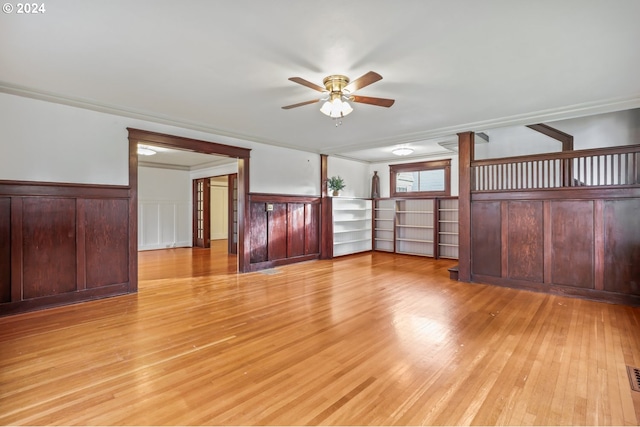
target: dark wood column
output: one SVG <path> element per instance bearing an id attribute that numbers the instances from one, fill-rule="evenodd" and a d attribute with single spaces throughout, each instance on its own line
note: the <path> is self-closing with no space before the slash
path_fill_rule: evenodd
<path id="1" fill-rule="evenodd" d="M 321 190 L 321 204 L 320 235 L 321 239 L 320 252 L 320 259 L 332 259 L 332 249 L 333 241 L 332 237 L 331 210 L 331 201 L 327 193 L 328 156 L 324 154 L 320 156 L 321 162 L 321 172 L 320 176 Z"/>
<path id="2" fill-rule="evenodd" d="M 238 158 L 238 184 L 237 193 L 238 251 L 238 271 L 242 273 L 250 271 L 250 233 L 247 232 L 251 230 L 250 213 L 249 211 L 250 207 L 248 200 L 250 187 L 249 176 L 250 172 L 249 165 L 249 157 Z"/>
<path id="3" fill-rule="evenodd" d="M 552 127 L 544 124 L 536 124 L 534 125 L 527 125 L 527 127 L 531 129 L 541 133 L 554 139 L 558 141 L 562 144 L 562 151 L 573 151 L 573 136 Z"/>
<path id="4" fill-rule="evenodd" d="M 458 146 L 459 164 L 459 263 L 458 281 L 471 282 L 471 190 L 472 176 L 471 163 L 474 157 L 474 132 L 458 133 L 459 142 Z"/>

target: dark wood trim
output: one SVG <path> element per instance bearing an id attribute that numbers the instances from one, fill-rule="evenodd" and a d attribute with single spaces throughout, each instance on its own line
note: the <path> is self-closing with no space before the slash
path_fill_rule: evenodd
<path id="1" fill-rule="evenodd" d="M 577 150 L 566 152 L 546 153 L 531 155 L 526 155 L 491 159 L 475 160 L 471 162 L 472 167 L 479 166 L 503 164 L 522 162 L 527 162 L 552 159 L 572 159 L 576 157 L 614 154 L 633 153 L 640 151 L 640 144 L 633 144 L 635 145 L 630 145 L 611 147 Z"/>
<path id="2" fill-rule="evenodd" d="M 459 147 L 458 151 L 459 157 L 459 200 L 458 204 L 459 214 L 459 261 L 458 280 L 468 283 L 471 279 L 471 193 L 472 183 L 471 164 L 474 158 L 474 136 L 473 132 L 458 133 Z"/>
<path id="3" fill-rule="evenodd" d="M 635 306 L 640 306 L 640 295 L 623 294 L 561 285 L 551 284 L 546 284 L 521 280 L 503 278 L 474 274 L 471 281 L 475 283 L 495 285 L 505 287 L 546 293 L 563 296 L 577 297 L 595 301 L 619 304 Z"/>
<path id="4" fill-rule="evenodd" d="M 331 259 L 333 255 L 333 246 L 332 213 L 331 199 L 328 195 L 327 183 L 328 175 L 328 156 L 324 154 L 320 155 L 321 164 L 320 173 L 321 195 L 320 228 L 320 259 Z"/>
<path id="5" fill-rule="evenodd" d="M 242 273 L 250 271 L 250 260 L 251 254 L 250 252 L 249 237 L 246 231 L 251 230 L 250 202 L 248 202 L 249 188 L 250 188 L 249 179 L 250 170 L 249 166 L 249 158 L 238 158 L 237 195 L 237 214 L 238 240 L 237 244 L 238 252 L 238 271 Z"/>
<path id="6" fill-rule="evenodd" d="M 237 254 L 238 252 L 237 245 L 234 245 L 233 239 L 234 235 L 234 209 L 238 209 L 237 206 L 234 208 L 234 184 L 237 189 L 237 173 L 227 175 L 228 179 L 228 235 L 227 239 L 228 245 L 228 253 L 233 254 Z"/>
<path id="7" fill-rule="evenodd" d="M 316 196 L 305 196 L 287 195 L 281 194 L 259 193 L 251 193 L 248 195 L 248 199 L 250 202 L 281 203 L 286 203 L 290 202 L 297 203 L 320 203 L 321 198 Z"/>
<path id="8" fill-rule="evenodd" d="M 137 249 L 137 177 L 138 171 L 137 164 L 137 143 L 144 143 L 163 147 L 186 150 L 207 154 L 214 154 L 238 159 L 238 272 L 249 271 L 250 258 L 249 245 L 245 243 L 245 230 L 250 229 L 250 224 L 244 223 L 250 221 L 249 206 L 246 201 L 248 196 L 250 185 L 249 176 L 250 170 L 249 163 L 251 150 L 239 147 L 154 132 L 132 128 L 127 128 L 129 135 L 129 154 L 130 158 L 129 179 L 129 188 L 133 190 L 131 203 L 136 205 L 136 214 L 130 217 L 130 229 L 136 231 L 130 235 L 130 239 L 135 241 L 136 253 Z M 137 278 L 137 253 L 131 259 L 135 260 L 135 275 L 131 278 Z"/>
<path id="9" fill-rule="evenodd" d="M 138 166 L 137 143 L 134 143 L 129 139 L 129 221 L 128 263 L 130 287 L 129 291 L 133 293 L 138 292 Z"/>
<path id="10" fill-rule="evenodd" d="M 503 191 L 471 193 L 471 201 L 513 200 L 539 200 L 572 199 L 607 199 L 630 198 L 640 198 L 640 188 L 636 187 L 622 186 L 611 186 L 607 187 L 571 187 L 559 188 L 531 189 L 524 191 L 511 190 L 507 191 Z"/>
<path id="11" fill-rule="evenodd" d="M 451 159 L 445 159 L 443 160 L 425 161 L 421 162 L 398 164 L 389 165 L 390 171 L 390 196 L 393 198 L 431 198 L 443 196 L 451 196 Z M 442 191 L 420 191 L 404 193 L 396 192 L 396 174 L 402 172 L 413 172 L 427 170 L 440 170 L 444 170 L 445 176 L 445 189 Z"/>
<path id="12" fill-rule="evenodd" d="M 177 136 L 132 128 L 126 128 L 129 132 L 129 139 L 133 140 L 134 144 L 141 143 L 146 143 L 168 148 L 177 148 L 207 154 L 212 154 L 236 158 L 249 158 L 251 149 L 249 149 L 212 142 Z"/>
<path id="13" fill-rule="evenodd" d="M 276 260 L 262 262 L 250 264 L 249 268 L 247 272 L 255 272 L 266 269 L 273 268 L 279 266 L 295 263 L 319 259 L 319 257 L 316 253 L 312 255 L 305 255 L 294 257 Z"/>
<path id="14" fill-rule="evenodd" d="M 104 286 L 97 288 L 82 290 L 75 292 L 65 293 L 37 298 L 13 302 L 8 304 L 4 304 L 0 306 L 0 316 L 11 315 L 30 311 L 43 309 L 83 302 L 130 293 L 130 283 L 123 283 Z"/>
<path id="15" fill-rule="evenodd" d="M 18 181 L 10 180 L 0 180 L 0 194 L 8 196 L 19 196 L 26 197 L 30 196 L 34 197 L 41 196 L 76 197 L 105 198 L 128 198 L 130 191 L 128 186 L 104 185 L 78 184 L 47 182 Z"/>
<path id="16" fill-rule="evenodd" d="M 562 143 L 562 151 L 573 151 L 573 136 L 545 124 L 535 124 L 533 125 L 527 125 L 527 127 L 533 130 L 543 134 Z"/>

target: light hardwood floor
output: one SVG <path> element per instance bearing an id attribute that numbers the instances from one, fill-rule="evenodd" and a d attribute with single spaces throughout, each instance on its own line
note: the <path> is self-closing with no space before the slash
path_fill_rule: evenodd
<path id="1" fill-rule="evenodd" d="M 640 418 L 640 393 L 631 391 L 625 365 L 640 366 L 640 309 L 448 280 L 450 261 L 370 252 L 328 261 L 313 261 L 250 274 L 235 275 L 235 259 L 227 256 L 221 242 L 211 250 L 175 249 L 140 253 L 140 293 L 0 319 L 0 423 L 39 425 L 203 425 L 207 424 L 282 425 L 316 424 L 329 425 L 501 424 L 506 425 L 638 425 Z"/>

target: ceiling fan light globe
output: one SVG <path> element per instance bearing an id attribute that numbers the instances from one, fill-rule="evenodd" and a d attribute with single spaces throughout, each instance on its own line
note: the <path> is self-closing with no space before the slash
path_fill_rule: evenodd
<path id="1" fill-rule="evenodd" d="M 321 108 L 320 111 L 324 114 L 328 116 L 331 116 L 332 106 L 330 102 L 328 101 L 326 101 Z"/>
<path id="2" fill-rule="evenodd" d="M 342 116 L 345 116 L 349 114 L 353 111 L 353 109 L 348 102 L 346 102 L 346 101 L 342 103 L 342 107 L 341 112 Z"/>
<path id="3" fill-rule="evenodd" d="M 331 111 L 330 116 L 333 118 L 337 118 L 342 117 L 343 113 L 342 114 L 343 104 L 339 97 L 337 97 L 331 101 Z"/>

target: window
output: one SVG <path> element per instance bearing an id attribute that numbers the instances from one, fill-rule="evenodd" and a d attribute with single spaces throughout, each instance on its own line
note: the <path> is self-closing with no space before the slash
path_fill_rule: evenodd
<path id="1" fill-rule="evenodd" d="M 391 197 L 419 197 L 450 196 L 450 171 L 451 159 L 445 160 L 429 161 L 394 165 L 390 165 L 390 169 Z"/>

